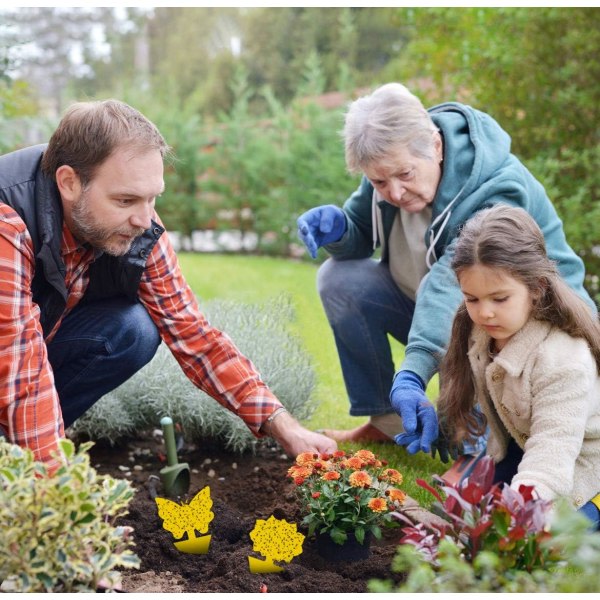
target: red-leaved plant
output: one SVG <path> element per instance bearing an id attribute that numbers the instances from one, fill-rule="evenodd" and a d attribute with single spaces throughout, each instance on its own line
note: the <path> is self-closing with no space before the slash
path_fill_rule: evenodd
<path id="1" fill-rule="evenodd" d="M 466 561 L 472 563 L 481 551 L 492 551 L 499 557 L 504 568 L 531 571 L 557 559 L 551 549 L 540 542 L 551 536 L 546 528 L 551 502 L 533 497 L 533 487 L 521 485 L 517 491 L 506 485 L 493 484 L 495 466 L 492 458 L 486 456 L 479 460 L 471 475 L 461 483 L 447 486 L 441 479 L 437 480 L 445 495 L 445 500 L 439 492 L 423 480 L 416 481 L 436 498 L 430 510 L 444 519 L 448 524 L 442 525 L 432 523 L 426 526 L 421 523 L 403 528 L 400 543 L 415 545 L 426 561 L 435 565 L 437 561 L 439 541 L 445 538 L 452 540 L 460 549 Z M 395 514 L 398 519 L 409 521 L 403 515 Z"/>

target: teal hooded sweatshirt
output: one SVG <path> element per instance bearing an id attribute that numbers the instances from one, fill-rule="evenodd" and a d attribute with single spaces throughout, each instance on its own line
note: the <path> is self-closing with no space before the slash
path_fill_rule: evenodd
<path id="1" fill-rule="evenodd" d="M 429 273 L 421 283 L 401 370 L 409 370 L 419 375 L 426 384 L 436 372 L 448 342 L 453 318 L 462 298 L 458 282 L 450 266 L 459 229 L 475 212 L 501 202 L 523 208 L 534 218 L 544 234 L 549 257 L 556 262 L 562 277 L 596 312 L 597 308 L 583 286 L 585 273 L 583 261 L 567 243 L 562 224 L 543 187 L 511 152 L 511 138 L 495 120 L 485 113 L 459 103 L 445 103 L 427 110 L 443 136 L 444 152 L 442 177 L 432 204 L 432 218 L 424 239 L 428 252 Z M 347 231 L 339 241 L 324 247 L 336 260 L 370 258 L 380 243 L 375 232 L 372 207 L 374 188 L 364 175 L 358 189 L 345 202 L 343 208 L 347 218 Z M 384 201 L 378 201 L 375 209 L 381 211 L 384 240 L 381 261 L 387 262 L 387 243 L 398 208 Z"/>

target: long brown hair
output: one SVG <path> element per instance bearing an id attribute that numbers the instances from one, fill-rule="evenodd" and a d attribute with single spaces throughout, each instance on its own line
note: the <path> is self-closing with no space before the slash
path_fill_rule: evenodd
<path id="1" fill-rule="evenodd" d="M 465 224 L 458 238 L 451 266 L 459 279 L 463 270 L 477 264 L 501 270 L 527 287 L 533 300 L 532 318 L 551 323 L 573 337 L 582 338 L 587 342 L 600 374 L 600 323 L 588 305 L 561 278 L 554 262 L 548 258 L 543 234 L 536 222 L 524 209 L 498 204 L 491 208 L 481 210 Z M 457 442 L 483 433 L 486 424 L 473 413 L 475 398 L 473 377 L 467 355 L 473 325 L 464 302 L 460 305 L 453 322 L 449 345 L 440 367 L 440 395 L 438 403 L 441 424 L 447 436 Z"/>

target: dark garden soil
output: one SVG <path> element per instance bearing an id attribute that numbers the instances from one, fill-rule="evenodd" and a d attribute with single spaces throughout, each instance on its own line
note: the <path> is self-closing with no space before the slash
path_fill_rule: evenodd
<path id="1" fill-rule="evenodd" d="M 214 516 L 208 532 L 212 536 L 208 553 L 203 555 L 185 554 L 175 548 L 173 535 L 163 528 L 163 521 L 159 518 L 154 496 L 166 497 L 158 475 L 163 465 L 161 440 L 149 433 L 147 439 L 131 441 L 119 446 L 97 443 L 90 452 L 93 465 L 99 473 L 128 479 L 137 491 L 129 506 L 129 514 L 120 523 L 134 527 L 135 553 L 141 558 L 141 569 L 123 571 L 123 592 L 280 592 L 366 592 L 369 579 L 391 579 L 398 582 L 401 577 L 392 573 L 390 567 L 400 533 L 398 529 L 386 529 L 382 540 L 373 540 L 371 557 L 357 562 L 326 562 L 316 553 L 314 540 L 305 538 L 303 552 L 289 563 L 281 563 L 284 572 L 264 574 L 250 573 L 247 557 L 263 558 L 254 549 L 249 534 L 254 527 L 256 519 L 267 519 L 271 515 L 298 525 L 298 530 L 304 533 L 292 483 L 285 476 L 292 462 L 279 448 L 261 444 L 255 453 L 233 454 L 222 450 L 217 444 L 185 445 L 180 452 L 179 461 L 188 463 L 192 471 L 189 493 L 183 500 L 189 500 L 205 486 L 209 486 Z"/>

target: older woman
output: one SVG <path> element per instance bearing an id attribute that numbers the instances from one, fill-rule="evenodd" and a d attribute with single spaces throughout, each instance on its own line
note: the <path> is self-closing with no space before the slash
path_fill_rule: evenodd
<path id="1" fill-rule="evenodd" d="M 478 210 L 502 202 L 524 208 L 534 217 L 545 236 L 549 254 L 570 286 L 596 310 L 583 286 L 584 264 L 566 242 L 562 224 L 542 186 L 512 153 L 510 136 L 489 116 L 466 105 L 450 102 L 426 110 L 418 99 L 401 84 L 390 83 L 353 102 L 347 112 L 344 131 L 346 160 L 349 171 L 363 174 L 359 187 L 341 207 L 329 205 L 312 208 L 298 219 L 298 234 L 314 258 L 321 245 L 332 257 L 319 268 L 318 287 L 324 308 L 334 334 L 349 399 L 351 415 L 371 417 L 367 423 L 349 431 L 325 430 L 325 434 L 339 441 L 388 440 L 394 437 L 412 453 L 437 448 L 438 424 L 435 409 L 425 396 L 425 387 L 436 371 L 448 340 L 452 320 L 462 296 L 450 266 L 455 240 L 461 226 Z M 401 369 L 395 374 L 388 334 L 407 346 Z M 381 252 L 379 261 L 371 258 L 379 246 Z"/>

